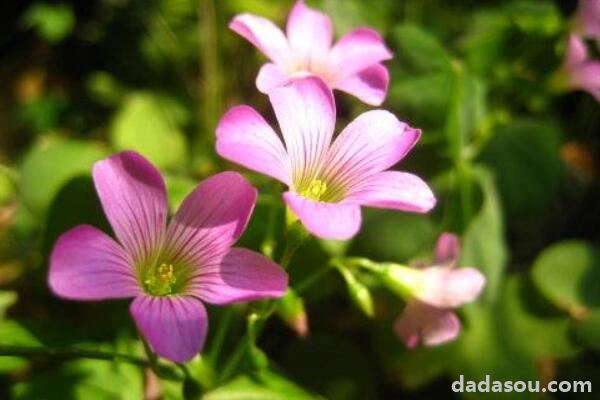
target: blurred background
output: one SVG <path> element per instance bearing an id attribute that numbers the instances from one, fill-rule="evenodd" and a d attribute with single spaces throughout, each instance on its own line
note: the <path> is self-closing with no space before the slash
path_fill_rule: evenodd
<path id="1" fill-rule="evenodd" d="M 206 399 L 307 399 L 321 397 L 337 400 L 463 398 L 480 399 L 482 394 L 452 393 L 451 382 L 462 374 L 466 379 L 531 380 L 591 380 L 595 394 L 488 394 L 485 398 L 600 399 L 600 195 L 598 161 L 600 146 L 600 105 L 587 92 L 559 92 L 555 85 L 577 2 L 544 0 L 487 1 L 461 0 L 314 0 L 306 3 L 331 15 L 337 36 L 363 24 L 379 29 L 396 58 L 386 63 L 391 75 L 390 93 L 383 107 L 424 132 L 421 141 L 399 167 L 422 177 L 433 185 L 440 203 L 429 216 L 366 209 L 363 231 L 348 244 L 311 241 L 300 249 L 290 268 L 292 286 L 325 265 L 329 256 L 344 254 L 359 255 L 378 261 L 430 260 L 436 237 L 445 230 L 462 236 L 462 265 L 477 266 L 489 280 L 481 300 L 460 310 L 464 329 L 458 340 L 444 346 L 407 351 L 391 329 L 403 303 L 367 276 L 356 277 L 373 295 L 376 316 L 368 319 L 354 303 L 345 280 L 333 270 L 302 292 L 310 325 L 310 335 L 301 339 L 280 319 L 271 319 L 259 343 L 276 366 L 270 375 L 259 380 L 242 377 L 208 394 Z M 46 284 L 48 251 L 60 233 L 84 221 L 109 231 L 90 179 L 92 162 L 123 149 L 133 149 L 147 156 L 165 175 L 173 209 L 200 179 L 220 170 L 237 168 L 215 156 L 214 125 L 229 106 L 246 102 L 275 122 L 267 98 L 256 90 L 254 80 L 264 57 L 226 25 L 237 12 L 260 14 L 283 26 L 292 1 L 258 0 L 124 0 L 50 1 L 24 0 L 1 2 L 0 19 L 0 344 L 89 347 L 144 355 L 125 302 L 79 303 L 61 300 L 51 295 Z M 141 399 L 156 382 L 136 366 L 92 360 L 62 360 L 41 356 L 32 358 L 0 357 L 0 399 Z M 278 189 L 270 179 L 244 172 L 262 192 L 257 208 L 242 244 L 254 248 L 281 236 L 268 231 L 266 222 L 273 211 L 282 230 L 283 209 L 276 197 Z M 244 331 L 244 305 L 227 314 L 217 306 L 209 309 L 211 327 L 230 317 L 233 329 L 225 337 L 224 354 L 232 350 Z M 338 131 L 368 106 L 337 92 Z M 165 398 L 180 398 L 181 384 L 166 382 L 158 392 Z"/>

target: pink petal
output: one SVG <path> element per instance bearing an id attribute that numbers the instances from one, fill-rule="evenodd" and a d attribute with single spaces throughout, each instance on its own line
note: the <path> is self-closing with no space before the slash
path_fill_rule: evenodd
<path id="1" fill-rule="evenodd" d="M 55 244 L 50 257 L 49 278 L 49 285 L 54 293 L 60 297 L 79 300 L 97 300 L 133 297 L 141 293 L 134 269 L 133 262 L 123 248 L 108 236 L 99 230 L 89 225 L 80 225 L 62 234 Z"/>
<path id="2" fill-rule="evenodd" d="M 334 88 L 341 90 L 356 97 L 367 104 L 377 106 L 381 105 L 385 99 L 387 94 L 389 82 L 389 74 L 387 68 L 381 64 L 375 64 L 355 74 L 334 82 Z"/>
<path id="3" fill-rule="evenodd" d="M 143 264 L 154 258 L 163 240 L 165 228 L 167 211 L 167 202 L 165 184 L 159 172 L 143 157 L 136 152 L 126 151 L 114 155 L 95 164 L 93 170 L 93 177 L 97 192 L 106 215 L 119 241 L 128 253 L 132 255 L 136 264 Z"/>
<path id="4" fill-rule="evenodd" d="M 267 94 L 273 89 L 280 86 L 287 84 L 290 80 L 290 76 L 280 67 L 275 64 L 271 63 L 267 63 L 262 66 L 260 70 L 256 79 L 256 85 L 259 91 L 263 93 Z"/>
<path id="5" fill-rule="evenodd" d="M 288 278 L 284 270 L 265 256 L 243 248 L 233 248 L 222 257 L 215 258 L 205 265 L 198 269 L 197 273 L 193 278 L 188 290 L 192 294 L 209 303 L 216 304 L 226 304 L 234 302 L 256 300 L 281 297 L 287 289 Z"/>
<path id="6" fill-rule="evenodd" d="M 596 40 L 600 40 L 600 0 L 580 0 L 576 18 L 581 26 L 582 33 L 588 37 L 595 38 Z"/>
<path id="7" fill-rule="evenodd" d="M 262 17 L 248 14 L 242 14 L 233 18 L 229 25 L 230 30 L 231 29 L 250 42 L 271 60 L 276 63 L 282 65 L 288 63 L 290 52 L 287 40 L 282 31 L 274 24 L 270 21 Z"/>
<path id="8" fill-rule="evenodd" d="M 459 268 L 437 267 L 428 267 L 423 270 L 423 289 L 415 295 L 422 301 L 434 306 L 445 308 L 454 308 L 466 303 L 474 301 L 479 295 L 485 284 L 485 277 L 480 271 L 474 268 Z"/>
<path id="9" fill-rule="evenodd" d="M 570 68 L 576 67 L 588 59 L 588 55 L 586 45 L 584 41 L 578 36 L 574 34 L 570 34 L 567 46 L 566 63 L 569 69 Z"/>
<path id="10" fill-rule="evenodd" d="M 596 92 L 600 90 L 600 62 L 594 61 L 589 61 L 580 66 L 572 71 L 571 79 L 574 85 L 578 88 L 592 93 Z"/>
<path id="11" fill-rule="evenodd" d="M 309 232 L 323 239 L 346 240 L 357 234 L 361 225 L 361 216 L 360 207 L 355 204 L 331 203 L 313 201 L 292 192 L 287 192 L 283 195 L 286 203 L 297 216 Z"/>
<path id="12" fill-rule="evenodd" d="M 153 297 L 144 295 L 136 298 L 130 306 L 130 311 L 139 331 L 155 353 L 160 356 L 175 362 L 186 362 L 199 353 L 204 344 L 208 326 L 208 320 L 205 309 L 201 302 L 193 297 L 183 296 L 171 296 Z"/>
<path id="13" fill-rule="evenodd" d="M 457 235 L 450 233 L 446 232 L 441 234 L 436 244 L 435 251 L 435 263 L 439 265 L 450 265 L 455 266 L 460 256 L 460 244 L 459 239 Z"/>
<path id="14" fill-rule="evenodd" d="M 294 184 L 297 185 L 307 180 L 313 179 L 316 172 L 320 167 L 330 144 L 335 125 L 335 104 L 331 90 L 317 77 L 307 77 L 290 82 L 288 85 L 274 89 L 269 96 L 282 132 L 291 163 Z"/>
<path id="15" fill-rule="evenodd" d="M 222 157 L 252 170 L 263 173 L 289 185 L 290 181 L 290 169 L 287 154 L 280 139 L 263 118 L 251 107 L 243 105 L 231 108 L 220 120 L 216 130 L 217 140 L 216 147 L 217 151 Z"/>
<path id="16" fill-rule="evenodd" d="M 364 70 L 385 60 L 391 59 L 394 56 L 386 46 L 378 32 L 369 28 L 358 28 L 345 35 L 331 48 L 330 59 L 337 78 L 340 80 L 353 76 Z"/>
<path id="17" fill-rule="evenodd" d="M 460 332 L 460 321 L 456 315 L 450 311 L 433 307 L 417 301 L 413 301 L 408 303 L 400 316 L 396 321 L 394 327 L 395 332 L 404 342 L 407 348 L 414 349 L 420 344 L 431 346 L 439 345 L 450 341 L 456 338 Z"/>
<path id="18" fill-rule="evenodd" d="M 349 189 L 360 182 L 394 165 L 406 155 L 417 141 L 420 136 L 420 130 L 414 129 L 401 122 L 392 114 L 383 110 L 374 110 L 363 113 L 359 116 L 346 127 L 337 138 L 327 153 L 326 170 L 323 175 L 324 182 L 334 182 L 338 185 Z"/>
<path id="19" fill-rule="evenodd" d="M 288 17 L 286 32 L 294 58 L 303 62 L 305 66 L 309 67 L 315 63 L 319 65 L 323 63 L 331 46 L 333 34 L 331 20 L 327 15 L 306 6 L 303 0 L 297 0 Z"/>
<path id="20" fill-rule="evenodd" d="M 385 208 L 422 213 L 427 212 L 433 208 L 436 202 L 435 197 L 431 190 L 425 182 L 418 177 L 409 173 L 394 171 L 384 171 L 371 176 L 353 186 L 345 198 L 345 202 L 355 202 L 362 205 L 374 207 Z"/>
<path id="21" fill-rule="evenodd" d="M 189 265 L 198 268 L 210 260 L 227 252 L 232 244 L 241 236 L 245 229 L 254 207 L 257 194 L 256 189 L 244 178 L 240 174 L 233 172 L 222 172 L 206 179 L 199 184 L 193 192 L 186 197 L 170 224 L 168 228 L 164 254 L 164 258 L 175 264 Z"/>

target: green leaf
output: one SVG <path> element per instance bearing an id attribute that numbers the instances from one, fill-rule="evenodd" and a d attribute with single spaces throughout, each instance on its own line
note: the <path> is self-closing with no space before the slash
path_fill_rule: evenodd
<path id="1" fill-rule="evenodd" d="M 52 5 L 42 3 L 38 3 L 33 5 L 29 8 L 24 16 L 23 23 L 28 27 L 35 27 L 41 37 L 52 43 L 57 43 L 64 39 L 73 30 L 76 21 L 72 8 L 63 4 Z"/>
<path id="2" fill-rule="evenodd" d="M 551 2 L 528 0 L 520 0 L 513 3 L 509 8 L 512 19 L 517 26 L 522 30 L 528 33 L 548 36 L 558 34 L 562 27 L 562 20 L 560 11 L 555 4 Z"/>
<path id="3" fill-rule="evenodd" d="M 128 96 L 112 121 L 110 134 L 112 144 L 116 150 L 133 150 L 142 154 L 158 167 L 172 169 L 182 167 L 187 162 L 186 139 L 181 129 L 182 117 L 179 106 L 170 99 L 143 92 L 138 92 Z"/>
<path id="4" fill-rule="evenodd" d="M 555 244 L 545 249 L 535 260 L 531 271 L 533 281 L 541 292 L 558 307 L 568 312 L 576 318 L 586 314 L 588 308 L 600 307 L 600 291 L 598 291 L 598 282 L 600 282 L 600 258 L 598 253 L 591 245 L 580 241 L 568 241 Z"/>
<path id="5" fill-rule="evenodd" d="M 406 62 L 417 71 L 424 72 L 447 70 L 451 69 L 452 65 L 452 61 L 450 56 L 440 42 L 433 35 L 416 25 L 409 24 L 405 24 L 397 27 L 394 31 L 394 36 L 399 48 L 399 52 L 402 56 L 402 60 Z"/>
<path id="6" fill-rule="evenodd" d="M 573 324 L 573 328 L 576 338 L 584 345 L 597 351 L 600 351 L 600 310 L 594 310 L 580 320 L 575 321 Z"/>
<path id="7" fill-rule="evenodd" d="M 479 184 L 483 195 L 483 202 L 481 208 L 469 225 L 464 235 L 460 265 L 466 265 L 475 267 L 481 270 L 486 277 L 486 284 L 482 298 L 490 303 L 496 299 L 507 259 L 507 250 L 504 238 L 504 231 L 501 206 L 499 202 L 493 178 L 490 172 L 482 168 L 474 168 L 472 172 Z"/>
<path id="8" fill-rule="evenodd" d="M 253 376 L 243 375 L 238 377 L 223 386 L 213 390 L 207 393 L 203 396 L 203 400 L 248 400 L 252 399 L 269 400 L 311 400 L 320 399 L 321 397 L 310 393 L 306 391 L 282 376 L 272 371 L 265 370 Z"/>
<path id="9" fill-rule="evenodd" d="M 170 208 L 173 212 L 177 210 L 186 197 L 194 190 L 198 183 L 198 182 L 189 178 L 184 177 L 180 176 L 169 175 L 165 175 L 165 179 L 166 183 Z"/>
<path id="10" fill-rule="evenodd" d="M 521 119 L 500 127 L 481 154 L 481 160 L 495 170 L 497 181 L 502 200 L 508 215 L 522 217 L 542 214 L 546 209 L 548 204 L 557 196 L 562 170 L 560 155 L 560 136 L 554 124 L 533 120 Z"/>
<path id="11" fill-rule="evenodd" d="M 15 189 L 11 177 L 9 177 L 7 173 L 3 171 L 2 167 L 4 166 L 0 165 L 0 206 L 4 205 L 10 201 L 14 195 Z"/>
<path id="12" fill-rule="evenodd" d="M 0 325 L 5 316 L 6 310 L 14 304 L 17 300 L 18 296 L 16 292 L 12 291 L 2 290 L 0 293 Z"/>
<path id="13" fill-rule="evenodd" d="M 25 157 L 21 170 L 20 189 L 21 197 L 26 206 L 38 214 L 44 214 L 60 189 L 66 182 L 75 176 L 82 174 L 90 174 L 93 163 L 106 155 L 104 149 L 94 142 L 89 141 L 85 142 L 55 137 L 47 137 L 38 141 Z"/>

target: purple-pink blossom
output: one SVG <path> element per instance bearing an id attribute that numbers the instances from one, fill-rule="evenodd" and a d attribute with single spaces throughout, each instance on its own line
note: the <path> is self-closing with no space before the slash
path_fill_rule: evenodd
<path id="1" fill-rule="evenodd" d="M 287 275 L 280 267 L 262 255 L 249 250 L 232 246 L 243 233 L 254 208 L 257 192 L 240 174 L 232 172 L 219 173 L 203 181 L 188 195 L 171 221 L 167 225 L 167 194 L 162 175 L 144 158 L 135 152 L 122 152 L 96 163 L 93 169 L 93 178 L 98 195 L 117 240 L 90 225 L 80 225 L 63 234 L 55 244 L 50 258 L 49 285 L 55 294 L 64 298 L 78 300 L 102 300 L 134 297 L 130 312 L 141 334 L 158 355 L 177 362 L 189 360 L 202 349 L 208 326 L 207 314 L 203 303 L 222 304 L 283 296 L 287 286 Z"/>
<path id="2" fill-rule="evenodd" d="M 600 47 L 600 0 L 580 0 L 578 6 L 575 16 L 576 28 L 577 30 L 583 37 L 595 39 Z"/>
<path id="3" fill-rule="evenodd" d="M 286 83 L 291 79 L 308 75 L 317 75 L 332 89 L 337 89 L 355 96 L 367 104 L 380 105 L 386 97 L 390 75 L 382 62 L 392 58 L 392 54 L 385 45 L 380 35 L 375 30 L 364 27 L 358 28 L 345 35 L 332 46 L 333 30 L 329 16 L 306 6 L 303 0 L 298 0 L 289 14 L 285 34 L 272 22 L 262 17 L 248 14 L 237 15 L 230 23 L 230 28 L 256 46 L 270 61 L 261 68 L 256 80 L 257 89 L 266 94 L 273 88 Z"/>
<path id="4" fill-rule="evenodd" d="M 433 265 L 420 269 L 415 269 L 408 280 L 411 298 L 400 316 L 396 321 L 394 328 L 396 333 L 403 341 L 408 348 L 412 349 L 421 344 L 429 346 L 442 344 L 452 340 L 457 337 L 460 331 L 460 321 L 458 316 L 451 310 L 461 305 L 475 300 L 479 295 L 485 283 L 485 278 L 477 269 L 468 267 L 456 269 L 460 251 L 458 238 L 454 234 L 444 233 L 439 238 L 436 246 L 435 259 Z"/>
<path id="5" fill-rule="evenodd" d="M 289 190 L 282 195 L 287 205 L 310 232 L 321 238 L 345 240 L 358 233 L 361 223 L 361 206 L 385 208 L 415 212 L 427 212 L 435 205 L 435 198 L 428 185 L 417 176 L 403 172 L 386 170 L 394 165 L 408 153 L 420 137 L 420 130 L 411 128 L 388 111 L 380 110 L 369 111 L 357 117 L 333 140 L 336 116 L 335 104 L 331 90 L 317 77 L 306 77 L 272 90 L 269 95 L 283 138 L 284 143 L 258 112 L 246 105 L 232 107 L 222 118 L 217 127 L 217 151 L 222 157 L 248 168 L 270 176 L 286 184 Z"/>
<path id="6" fill-rule="evenodd" d="M 566 77 L 568 87 L 581 90 L 586 91 L 596 98 L 597 101 L 600 101 L 600 60 L 591 59 L 588 53 L 585 42 L 580 37 L 575 34 L 571 34 L 568 41 L 566 55 L 563 65 L 563 71 Z"/>

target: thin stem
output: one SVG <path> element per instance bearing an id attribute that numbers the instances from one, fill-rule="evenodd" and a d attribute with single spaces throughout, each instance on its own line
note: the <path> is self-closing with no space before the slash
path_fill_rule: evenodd
<path id="1" fill-rule="evenodd" d="M 225 309 L 222 315 L 210 349 L 207 357 L 210 362 L 213 366 L 216 366 L 226 335 L 234 315 L 233 309 L 230 307 Z"/>
<path id="2" fill-rule="evenodd" d="M 330 272 L 332 268 L 326 267 L 317 269 L 317 271 L 306 278 L 295 287 L 296 294 L 299 295 L 303 293 L 311 287 Z"/>

